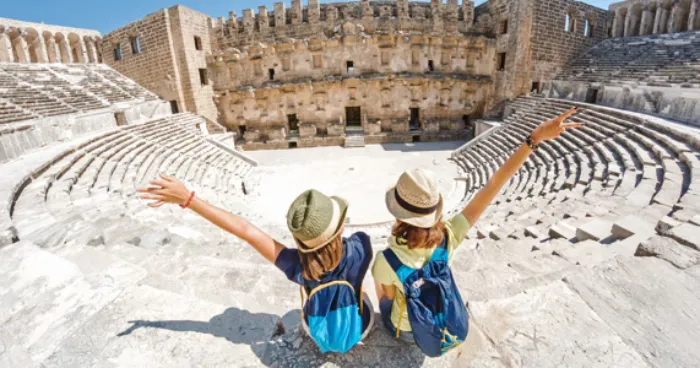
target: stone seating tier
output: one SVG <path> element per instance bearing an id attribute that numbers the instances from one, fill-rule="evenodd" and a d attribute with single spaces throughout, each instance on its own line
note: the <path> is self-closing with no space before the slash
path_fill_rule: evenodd
<path id="1" fill-rule="evenodd" d="M 0 63 L 0 119 L 0 123 L 4 123 L 36 118 L 81 112 L 108 107 L 113 103 L 130 101 L 138 99 L 144 101 L 157 100 L 157 96 L 104 64 L 73 64 L 69 65 L 57 64 L 36 64 Z"/>
<path id="2" fill-rule="evenodd" d="M 609 80 L 676 85 L 700 87 L 700 61 L 700 30 L 670 35 L 668 34 L 608 39 L 595 46 L 575 60 L 559 74 L 556 79 L 565 80 L 595 82 L 601 82 Z"/>
<path id="3" fill-rule="evenodd" d="M 646 118 L 616 110 L 554 99 L 518 98 L 508 106 L 512 112 L 496 132 L 453 155 L 465 181 L 463 202 L 448 211 L 453 214 L 467 203 L 538 123 L 578 104 L 582 111 L 571 120 L 585 122 L 586 126 L 542 145 L 506 187 L 453 256 L 453 273 L 471 312 L 470 333 L 465 346 L 439 359 L 428 359 L 375 327 L 365 344 L 346 354 L 322 354 L 299 330 L 299 294 L 279 271 L 247 245 L 190 212 L 171 205 L 152 210 L 135 196 L 134 189 L 162 171 L 184 179 L 202 198 L 248 218 L 284 244 L 294 244 L 287 230 L 259 214 L 240 190 L 242 182 L 258 175 L 251 165 L 208 141 L 192 125 L 193 115 L 186 114 L 93 134 L 74 141 L 55 145 L 0 166 L 15 179 L 0 177 L 0 202 L 15 236 L 0 251 L 1 328 L 6 333 L 0 362 L 21 362 L 23 366 L 90 366 L 129 354 L 127 365 L 175 366 L 194 361 L 205 366 L 416 366 L 511 366 L 556 366 L 562 360 L 581 367 L 603 362 L 623 366 L 695 366 L 700 357 L 694 348 L 700 316 L 692 312 L 700 306 L 700 245 L 694 237 L 700 227 L 697 185 L 700 181 L 700 140 L 698 136 Z M 372 236 L 375 252 L 386 247 L 387 225 L 363 228 Z M 368 275 L 364 287 L 371 291 L 374 280 Z"/>

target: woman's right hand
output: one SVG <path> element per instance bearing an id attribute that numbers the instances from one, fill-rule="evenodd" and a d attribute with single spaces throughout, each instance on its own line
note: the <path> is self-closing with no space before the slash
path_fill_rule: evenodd
<path id="1" fill-rule="evenodd" d="M 555 118 L 543 123 L 534 130 L 531 135 L 536 144 L 549 140 L 559 138 L 562 133 L 568 129 L 577 128 L 584 125 L 581 123 L 564 123 L 564 121 L 577 112 L 577 107 L 575 107 Z"/>
<path id="2" fill-rule="evenodd" d="M 191 193 L 180 180 L 160 173 L 160 180 L 154 180 L 149 182 L 150 186 L 138 189 L 137 191 L 141 193 L 140 198 L 147 200 L 153 200 L 147 206 L 155 208 L 159 207 L 166 203 L 170 203 L 182 205 L 186 203 L 189 200 Z"/>

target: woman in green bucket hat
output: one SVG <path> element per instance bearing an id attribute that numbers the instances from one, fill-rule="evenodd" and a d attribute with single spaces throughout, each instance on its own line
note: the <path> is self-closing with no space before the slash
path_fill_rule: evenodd
<path id="1" fill-rule="evenodd" d="M 316 190 L 307 190 L 295 199 L 289 208 L 287 216 L 287 224 L 296 242 L 297 248 L 288 248 L 245 219 L 208 203 L 198 197 L 176 178 L 161 174 L 159 180 L 150 181 L 151 186 L 139 190 L 142 199 L 151 200 L 150 207 L 159 207 L 166 203 L 178 204 L 184 209 L 189 208 L 209 221 L 250 244 L 262 255 L 284 272 L 289 280 L 300 285 L 302 300 L 302 319 L 304 330 L 312 337 L 323 352 L 347 352 L 368 335 L 373 323 L 373 309 L 362 289 L 362 282 L 371 263 L 373 254 L 369 237 L 360 231 L 346 238 L 342 236 L 348 208 L 347 201 L 338 197 L 329 197 Z"/>

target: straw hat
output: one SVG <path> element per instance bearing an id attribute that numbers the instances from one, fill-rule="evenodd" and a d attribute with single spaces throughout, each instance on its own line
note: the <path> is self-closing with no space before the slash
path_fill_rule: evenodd
<path id="1" fill-rule="evenodd" d="M 413 169 L 403 173 L 398 180 L 397 185 L 387 191 L 385 200 L 388 209 L 391 214 L 399 220 L 414 226 L 422 228 L 431 228 L 441 220 L 443 209 L 443 199 L 437 187 L 437 181 L 433 172 L 428 170 L 418 169 Z"/>
<path id="2" fill-rule="evenodd" d="M 295 199 L 290 206 L 287 216 L 287 221 L 288 227 L 296 241 L 299 247 L 299 251 L 303 253 L 310 253 L 319 250 L 342 232 L 347 214 L 348 204 L 344 199 L 337 197 L 329 197 L 316 190 L 307 190 Z"/>

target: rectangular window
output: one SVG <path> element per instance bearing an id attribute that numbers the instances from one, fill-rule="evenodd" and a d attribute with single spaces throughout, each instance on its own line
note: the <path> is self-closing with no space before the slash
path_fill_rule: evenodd
<path id="1" fill-rule="evenodd" d="M 504 20 L 500 23 L 500 34 L 507 34 L 508 32 L 508 19 Z"/>
<path id="2" fill-rule="evenodd" d="M 268 69 L 269 80 L 272 81 L 275 79 L 275 70 L 273 69 Z"/>
<path id="3" fill-rule="evenodd" d="M 170 102 L 171 112 L 174 114 L 180 113 L 179 112 L 178 104 L 176 100 L 171 100 Z"/>
<path id="4" fill-rule="evenodd" d="M 433 60 L 428 60 L 428 68 L 430 72 L 431 72 L 435 71 L 434 64 Z"/>
<path id="5" fill-rule="evenodd" d="M 202 42 L 200 37 L 198 36 L 194 36 L 194 41 L 196 50 L 202 50 Z"/>
<path id="6" fill-rule="evenodd" d="M 141 52 L 140 38 L 138 37 L 130 37 L 130 44 L 132 52 L 132 54 L 140 54 Z"/>
<path id="7" fill-rule="evenodd" d="M 499 53 L 498 56 L 498 70 L 501 71 L 505 70 L 506 57 L 506 53 Z"/>
<path id="8" fill-rule="evenodd" d="M 381 64 L 385 66 L 390 64 L 390 52 L 386 50 L 383 50 L 381 53 Z"/>
<path id="9" fill-rule="evenodd" d="M 208 82 L 207 69 L 199 69 L 199 73 L 200 81 L 201 85 L 208 85 Z"/>
<path id="10" fill-rule="evenodd" d="M 347 71 L 348 73 L 352 73 L 354 70 L 354 62 L 352 61 L 347 61 L 346 63 Z"/>
<path id="11" fill-rule="evenodd" d="M 113 50 L 114 58 L 115 62 L 116 61 L 122 60 L 122 49 L 120 43 L 118 46 L 117 44 Z M 75 60 L 77 60 L 76 58 Z"/>

